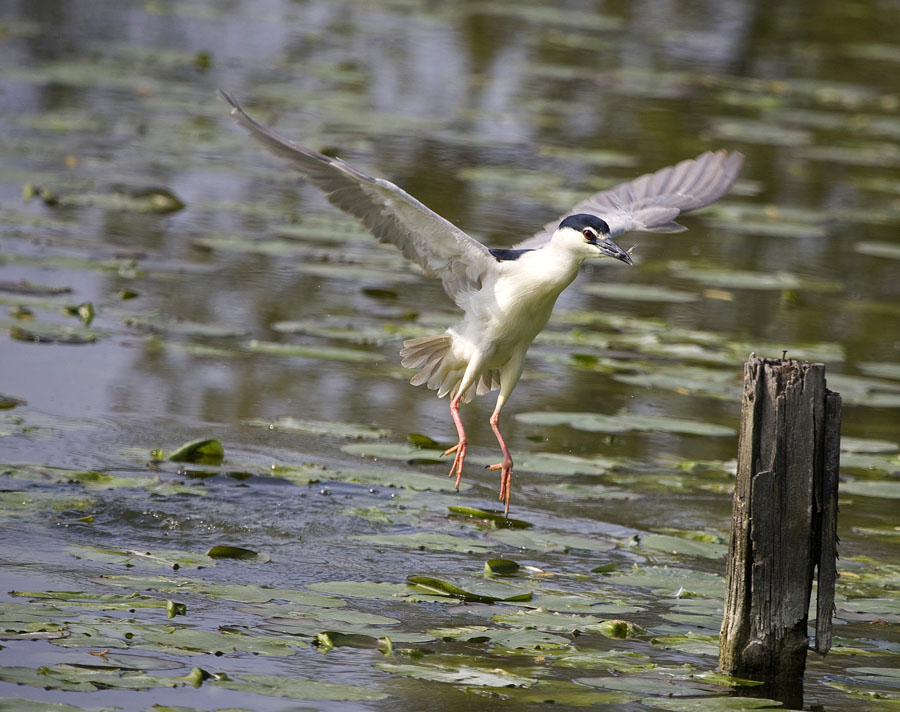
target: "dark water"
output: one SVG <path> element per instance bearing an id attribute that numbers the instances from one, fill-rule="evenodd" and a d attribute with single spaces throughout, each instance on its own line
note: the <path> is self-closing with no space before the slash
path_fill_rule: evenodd
<path id="1" fill-rule="evenodd" d="M 702 694 L 685 676 L 714 671 L 730 504 L 742 364 L 749 353 L 821 361 L 844 400 L 841 555 L 835 652 L 824 658 L 811 654 L 804 692 L 807 709 L 893 709 L 898 695 L 898 501 L 900 497 L 900 242 L 900 4 L 893 2 L 564 3 L 256 2 L 8 2 L 0 6 L 0 393 L 25 401 L 0 415 L 2 591 L 81 592 L 49 599 L 4 595 L 0 696 L 141 710 L 155 703 L 201 709 L 387 708 L 525 707 L 553 697 L 562 707 L 596 702 L 612 709 L 676 709 L 659 680 L 689 697 Z M 732 194 L 704 213 L 684 217 L 687 234 L 624 236 L 622 246 L 637 244 L 634 268 L 605 262 L 586 267 L 531 350 L 522 382 L 504 413 L 505 431 L 518 463 L 511 515 L 533 524 L 526 542 L 448 515 L 447 506 L 496 507 L 495 444 L 487 421 L 494 399 L 485 397 L 463 411 L 474 449 L 462 492 L 454 495 L 432 453 L 407 450 L 407 433 L 422 433 L 446 447 L 454 434 L 446 402 L 408 384 L 397 354 L 403 338 L 438 332 L 457 318 L 446 295 L 247 139 L 214 96 L 217 87 L 230 89 L 263 123 L 393 181 L 491 247 L 519 242 L 591 192 L 719 146 L 745 152 L 746 165 Z M 508 643 L 500 634 L 524 628 L 502 618 L 518 606 L 414 602 L 364 587 L 367 582 L 393 583 L 404 596 L 407 575 L 428 575 L 477 588 L 484 560 L 495 556 L 536 568 L 511 580 L 551 612 L 628 620 L 650 632 L 626 641 L 606 638 L 583 619 L 554 641 Z M 120 666 L 173 678 L 199 667 L 215 673 L 274 676 L 238 691 L 207 680 L 202 686 L 104 682 L 86 692 L 83 667 L 60 683 L 17 685 L 30 669 L 59 664 Z M 165 627 L 212 632 L 229 625 L 245 636 L 272 636 L 277 654 L 254 654 L 249 644 L 217 657 L 214 644 L 160 644 Z M 148 463 L 151 451 L 198 438 L 221 439 L 227 456 L 222 468 Z M 340 645 L 326 653 L 306 645 L 325 630 L 392 638 L 395 647 L 427 650 L 425 657 Z M 613 415 L 633 425 L 592 430 L 532 424 L 526 415 L 545 411 Z M 106 594 L 186 602 L 187 616 L 168 619 L 160 608 L 115 611 Z M 385 697 L 366 701 L 343 689 L 279 696 L 277 680 L 324 680 Z M 203 553 L 218 543 L 264 552 L 266 561 L 210 561 Z M 174 193 L 187 207 L 162 213 L 146 199 L 147 189 Z M 329 601 L 260 595 L 259 584 L 332 597 Z M 460 668 L 522 676 L 509 684 L 456 675 Z M 663 416 L 708 425 L 699 435 L 640 417 Z M 399 622 L 335 621 L 328 606 Z M 47 630 L 49 602 L 63 611 L 64 639 Z M 63 309 L 88 303 L 96 314 L 89 327 Z M 283 617 L 304 616 L 311 628 L 293 636 Z M 225 597 L 196 583 L 238 586 Z M 467 641 L 459 626 L 488 627 Z M 334 583 L 361 582 L 351 593 Z"/>

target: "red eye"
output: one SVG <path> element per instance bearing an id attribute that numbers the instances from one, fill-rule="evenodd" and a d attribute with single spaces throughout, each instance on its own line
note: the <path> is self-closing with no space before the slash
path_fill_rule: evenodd
<path id="1" fill-rule="evenodd" d="M 595 234 L 589 229 L 584 229 L 583 232 L 583 236 L 584 236 L 586 240 L 592 240 L 595 238 Z"/>

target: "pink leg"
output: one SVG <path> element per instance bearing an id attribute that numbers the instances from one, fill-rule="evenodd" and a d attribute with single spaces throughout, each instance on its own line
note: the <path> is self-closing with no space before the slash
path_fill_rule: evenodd
<path id="1" fill-rule="evenodd" d="M 450 412 L 458 433 L 458 443 L 444 452 L 445 456 L 456 452 L 454 461 L 449 473 L 451 477 L 456 473 L 456 482 L 455 484 L 457 491 L 460 484 L 464 462 L 466 454 L 467 441 L 465 432 L 461 418 L 459 406 L 461 398 L 461 393 L 451 400 L 450 407 Z"/>
<path id="2" fill-rule="evenodd" d="M 490 424 L 501 448 L 503 456 L 503 462 L 490 467 L 490 471 L 501 469 L 501 477 L 499 499 L 505 503 L 505 515 L 508 517 L 511 492 L 511 484 L 513 461 L 511 455 L 499 428 L 499 407 L 492 414 L 490 418 Z"/>

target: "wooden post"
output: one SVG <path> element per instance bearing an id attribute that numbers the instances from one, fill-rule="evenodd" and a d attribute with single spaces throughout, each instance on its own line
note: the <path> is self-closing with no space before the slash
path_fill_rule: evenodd
<path id="1" fill-rule="evenodd" d="M 771 682 L 803 679 L 807 647 L 807 619 L 814 571 L 818 570 L 816 649 L 824 654 L 830 648 L 837 547 L 836 532 L 841 396 L 826 389 L 824 364 L 799 363 L 789 359 L 760 359 L 751 354 L 745 366 L 736 481 L 733 504 L 732 527 L 726 575 L 727 589 L 720 641 L 719 666 L 725 674 Z"/>

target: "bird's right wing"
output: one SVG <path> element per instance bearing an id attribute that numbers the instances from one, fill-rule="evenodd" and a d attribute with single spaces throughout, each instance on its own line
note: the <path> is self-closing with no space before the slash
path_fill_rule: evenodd
<path id="1" fill-rule="evenodd" d="M 311 182 L 322 190 L 332 204 L 357 218 L 379 241 L 393 244 L 399 248 L 405 257 L 422 267 L 426 275 L 440 277 L 448 294 L 455 299 L 460 292 L 479 288 L 485 274 L 496 267 L 497 262 L 486 247 L 389 181 L 374 178 L 352 167 L 341 159 L 329 157 L 283 138 L 248 116 L 230 94 L 220 90 L 217 95 L 232 107 L 231 113 L 252 136 L 274 154 L 287 160 Z"/>
<path id="2" fill-rule="evenodd" d="M 602 218 L 610 226 L 610 238 L 631 230 L 653 232 L 679 232 L 687 229 L 674 220 L 680 214 L 705 206 L 720 198 L 732 185 L 743 162 L 742 153 L 721 151 L 707 152 L 694 159 L 689 159 L 618 185 L 608 190 L 599 192 L 579 203 L 558 219 L 547 224 L 541 232 L 514 246 L 519 249 L 540 248 L 548 242 L 561 221 L 568 215 L 586 213 Z"/>

